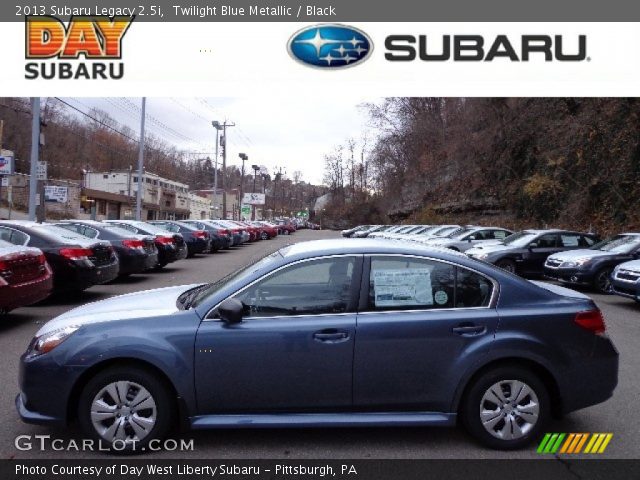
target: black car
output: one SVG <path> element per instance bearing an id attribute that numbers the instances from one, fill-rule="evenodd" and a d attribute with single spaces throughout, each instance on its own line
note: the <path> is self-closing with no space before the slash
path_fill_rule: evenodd
<path id="1" fill-rule="evenodd" d="M 218 226 L 206 220 L 201 221 L 197 220 L 185 220 L 184 222 L 200 230 L 208 231 L 211 239 L 211 252 L 214 253 L 221 249 L 229 249 L 233 241 L 229 230 Z"/>
<path id="2" fill-rule="evenodd" d="M 479 245 L 464 252 L 473 258 L 493 264 L 510 272 L 525 276 L 543 276 L 545 262 L 548 256 L 554 254 L 565 251 L 591 247 L 599 240 L 595 234 L 553 229 L 545 230 L 523 230 L 507 237 L 503 240 Z"/>
<path id="3" fill-rule="evenodd" d="M 88 220 L 67 220 L 56 224 L 57 225 L 89 238 L 105 240 L 110 242 L 118 256 L 120 267 L 119 275 L 123 276 L 147 271 L 156 267 L 158 263 L 158 250 L 155 244 L 154 236 L 134 234 L 116 225 Z"/>
<path id="4" fill-rule="evenodd" d="M 587 249 L 580 249 L 551 255 L 547 258 L 544 268 L 545 277 L 568 284 L 589 286 L 601 293 L 608 293 L 611 288 L 611 275 L 615 267 L 621 263 L 640 258 L 640 233 L 624 233 L 598 243 Z"/>
<path id="5" fill-rule="evenodd" d="M 155 236 L 155 244 L 158 251 L 158 268 L 161 268 L 172 262 L 186 258 L 188 253 L 187 246 L 182 236 L 178 233 L 170 232 L 155 225 L 140 221 L 132 220 L 107 220 L 103 223 L 114 225 L 135 234 Z"/>
<path id="6" fill-rule="evenodd" d="M 82 291 L 94 285 L 108 282 L 116 278 L 119 272 L 119 261 L 114 249 L 108 241 L 91 239 L 55 225 L 44 224 L 28 221 L 1 221 L 0 226 L 0 238 L 14 244 L 39 248 L 45 255 L 46 259 L 54 273 L 54 291 Z"/>
<path id="7" fill-rule="evenodd" d="M 211 246 L 211 239 L 208 231 L 199 229 L 192 225 L 178 221 L 168 220 L 154 220 L 147 223 L 158 226 L 168 231 L 181 234 L 186 242 L 188 251 L 188 257 L 192 257 L 197 254 L 210 252 Z"/>

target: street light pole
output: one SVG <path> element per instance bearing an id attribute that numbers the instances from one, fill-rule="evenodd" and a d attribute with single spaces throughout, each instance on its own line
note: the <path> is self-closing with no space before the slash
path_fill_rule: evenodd
<path id="1" fill-rule="evenodd" d="M 141 114 L 141 124 L 138 159 L 138 183 L 137 188 L 136 211 L 136 220 L 141 221 L 142 212 L 143 190 L 144 185 L 143 178 L 144 143 L 145 116 L 146 102 L 146 97 L 142 97 Z"/>
<path id="2" fill-rule="evenodd" d="M 227 123 L 226 119 L 222 126 L 223 128 L 223 135 L 221 140 L 221 144 L 223 148 L 223 164 L 222 179 L 223 201 L 223 213 L 222 218 L 226 220 L 226 183 L 225 179 L 226 175 L 226 169 L 227 147 L 227 136 L 226 131 L 227 127 L 231 127 L 235 126 L 235 123 Z M 235 212 L 235 205 L 234 210 Z"/>
<path id="3" fill-rule="evenodd" d="M 254 170 L 253 193 L 256 193 L 256 182 L 257 174 L 260 169 L 260 166 L 256 165 L 252 165 L 252 169 Z M 255 203 L 252 207 L 252 220 L 255 221 L 256 219 L 256 208 Z"/>
<path id="4" fill-rule="evenodd" d="M 239 153 L 239 157 L 241 158 L 242 162 L 242 166 L 240 184 L 240 192 L 238 205 L 239 207 L 239 217 L 238 215 L 239 220 L 242 220 L 242 214 L 243 192 L 243 187 L 245 171 L 245 161 L 249 159 L 247 155 L 243 153 Z"/>
<path id="5" fill-rule="evenodd" d="M 39 155 L 40 131 L 40 97 L 32 97 L 32 124 L 31 147 L 30 170 L 29 193 L 29 201 L 28 216 L 30 221 L 35 221 L 36 215 L 37 174 Z"/>

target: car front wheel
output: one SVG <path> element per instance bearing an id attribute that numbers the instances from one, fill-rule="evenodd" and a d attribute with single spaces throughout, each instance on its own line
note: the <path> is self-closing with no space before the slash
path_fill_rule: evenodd
<path id="1" fill-rule="evenodd" d="M 550 408 L 550 398 L 544 383 L 535 375 L 527 369 L 515 367 L 502 367 L 488 371 L 475 380 L 468 391 L 461 407 L 462 420 L 468 431 L 481 442 L 491 448 L 506 450 L 522 448 L 539 437 L 549 416 Z"/>
<path id="2" fill-rule="evenodd" d="M 505 259 L 506 260 L 501 260 L 496 263 L 496 266 L 505 270 L 511 273 L 516 273 L 516 267 L 515 263 L 511 260 Z"/>
<path id="3" fill-rule="evenodd" d="M 136 451 L 144 450 L 151 440 L 165 438 L 172 424 L 175 407 L 168 389 L 158 377 L 145 369 L 116 367 L 101 371 L 87 383 L 80 396 L 78 418 L 82 429 L 90 437 L 98 441 L 99 445 L 117 452 L 129 453 Z"/>
<path id="4" fill-rule="evenodd" d="M 612 273 L 612 269 L 605 268 L 599 271 L 598 271 L 594 278 L 593 285 L 596 290 L 600 293 L 606 294 L 611 292 L 611 285 L 610 278 Z"/>

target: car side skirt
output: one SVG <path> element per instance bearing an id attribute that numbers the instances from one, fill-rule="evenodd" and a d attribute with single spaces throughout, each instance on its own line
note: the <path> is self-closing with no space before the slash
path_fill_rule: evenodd
<path id="1" fill-rule="evenodd" d="M 190 417 L 191 429 L 230 428 L 293 428 L 332 427 L 373 427 L 396 426 L 454 426 L 456 422 L 456 413 L 420 412 L 367 412 L 359 413 L 349 412 L 347 413 L 305 413 L 283 414 L 216 414 Z"/>

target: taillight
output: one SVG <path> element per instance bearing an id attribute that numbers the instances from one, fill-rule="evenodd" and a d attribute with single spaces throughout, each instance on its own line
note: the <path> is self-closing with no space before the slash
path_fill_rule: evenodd
<path id="1" fill-rule="evenodd" d="M 40 254 L 38 257 L 38 261 L 40 265 L 45 265 L 46 263 L 46 258 L 44 254 Z"/>
<path id="2" fill-rule="evenodd" d="M 166 237 L 156 237 L 156 243 L 164 245 L 171 244 L 175 243 L 173 237 L 168 237 L 164 236 Z"/>
<path id="3" fill-rule="evenodd" d="M 229 234 L 229 230 L 225 229 L 222 229 L 218 230 L 218 233 L 222 235 L 227 235 Z"/>
<path id="4" fill-rule="evenodd" d="M 0 276 L 5 277 L 9 277 L 13 274 L 8 263 L 6 260 L 0 260 Z"/>
<path id="5" fill-rule="evenodd" d="M 577 325 L 596 334 L 600 334 L 605 333 L 606 327 L 602 313 L 599 309 L 595 309 L 597 310 L 592 310 L 580 312 L 577 313 L 574 320 Z"/>
<path id="6" fill-rule="evenodd" d="M 194 237 L 199 238 L 208 238 L 208 232 L 204 231 L 194 231 L 193 234 Z"/>
<path id="7" fill-rule="evenodd" d="M 133 239 L 126 239 L 122 241 L 122 245 L 125 247 L 133 249 L 143 249 L 144 247 L 144 242 L 143 240 Z"/>
<path id="8" fill-rule="evenodd" d="M 93 256 L 93 252 L 91 249 L 83 248 L 62 248 L 59 252 L 60 255 L 65 258 L 71 260 L 87 260 L 89 256 Z"/>

